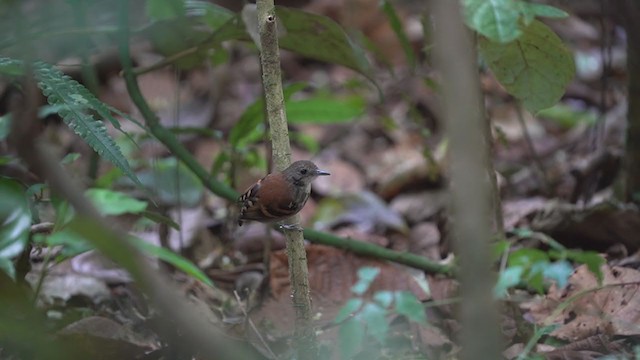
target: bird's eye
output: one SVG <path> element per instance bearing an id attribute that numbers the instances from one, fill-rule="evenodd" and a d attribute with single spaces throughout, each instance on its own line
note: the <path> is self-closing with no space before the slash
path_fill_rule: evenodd
<path id="1" fill-rule="evenodd" d="M 303 175 L 307 174 L 308 170 L 306 169 L 302 169 L 301 168 L 300 173 Z"/>

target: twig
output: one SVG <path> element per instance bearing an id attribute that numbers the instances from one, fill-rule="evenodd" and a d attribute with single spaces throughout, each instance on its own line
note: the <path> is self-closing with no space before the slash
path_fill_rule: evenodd
<path id="1" fill-rule="evenodd" d="M 54 228 L 55 224 L 51 222 L 42 222 L 44 223 L 35 224 L 31 226 L 30 231 L 31 234 L 44 233 L 50 233 Z"/>
<path id="2" fill-rule="evenodd" d="M 237 302 L 246 320 L 264 347 L 272 358 L 273 359 L 277 359 L 279 358 L 272 350 L 259 331 L 250 317 L 249 317 L 245 307 L 240 298 L 236 290 L 233 291 L 234 295 Z"/>
<path id="3" fill-rule="evenodd" d="M 532 139 L 525 122 L 522 107 L 519 101 L 516 104 L 516 112 L 517 118 L 522 130 L 523 135 L 529 151 L 529 154 L 534 163 L 534 168 L 539 180 L 544 193 L 548 195 L 550 192 L 550 188 L 548 179 L 544 170 L 544 166 L 540 157 L 536 150 Z"/>
<path id="4" fill-rule="evenodd" d="M 41 271 L 38 277 L 38 280 L 34 289 L 32 303 L 35 308 L 37 304 L 37 300 L 39 296 L 46 277 L 48 272 L 48 267 L 52 257 L 53 251 L 47 251 L 45 258 L 43 262 Z"/>

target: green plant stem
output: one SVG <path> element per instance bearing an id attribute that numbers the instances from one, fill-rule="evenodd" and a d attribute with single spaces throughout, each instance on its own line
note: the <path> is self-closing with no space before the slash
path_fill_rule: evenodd
<path id="1" fill-rule="evenodd" d="M 451 265 L 443 264 L 432 261 L 424 257 L 407 252 L 399 252 L 395 251 L 369 243 L 355 240 L 346 239 L 330 234 L 311 229 L 304 229 L 304 237 L 314 243 L 326 245 L 351 251 L 357 254 L 386 260 L 402 264 L 429 272 L 447 274 L 451 274 L 455 271 Z"/>
<path id="2" fill-rule="evenodd" d="M 273 0 L 257 0 L 257 17 L 260 40 L 260 57 L 262 68 L 262 79 L 266 110 L 272 142 L 272 153 L 276 170 L 281 171 L 288 167 L 291 162 L 291 153 L 282 85 L 275 6 Z M 313 360 L 318 358 L 318 354 L 315 330 L 313 326 L 306 251 L 302 231 L 296 230 L 285 230 L 286 245 L 293 306 L 295 310 L 295 341 L 294 346 L 298 359 L 306 359 Z M 300 224 L 300 218 L 298 214 L 286 220 L 287 224 Z"/>
<path id="3" fill-rule="evenodd" d="M 146 101 L 143 96 L 134 73 L 132 63 L 130 56 L 128 41 L 126 44 L 120 44 L 120 51 L 121 61 L 123 68 L 123 74 L 128 92 L 135 106 L 139 109 L 150 132 L 155 137 L 162 143 L 200 179 L 206 187 L 216 194 L 230 201 L 235 201 L 238 196 L 237 192 L 223 183 L 219 182 L 212 178 L 183 145 L 179 141 L 173 133 L 161 125 L 158 118 Z"/>

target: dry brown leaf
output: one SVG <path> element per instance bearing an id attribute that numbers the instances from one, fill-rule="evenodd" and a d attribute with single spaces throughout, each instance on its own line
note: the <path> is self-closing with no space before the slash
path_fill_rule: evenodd
<path id="1" fill-rule="evenodd" d="M 596 277 L 587 269 L 586 265 L 579 266 L 569 280 L 568 286 L 561 290 L 553 287 L 545 298 L 532 306 L 531 313 L 538 324 L 550 324 L 555 323 L 561 325 L 550 334 L 566 341 L 576 341 L 600 334 L 611 336 L 618 335 L 640 335 L 640 329 L 637 325 L 640 321 L 640 272 L 630 268 L 602 266 L 602 271 L 604 276 L 602 285 L 598 284 Z M 560 313 L 555 314 L 555 309 L 566 301 L 570 302 Z"/>
<path id="2" fill-rule="evenodd" d="M 381 272 L 363 297 L 368 298 L 379 290 L 400 291 L 411 291 L 420 300 L 426 300 L 429 296 L 419 283 L 419 278 L 422 273 L 409 268 L 386 262 L 359 256 L 349 252 L 321 245 L 309 245 L 307 249 L 310 291 L 312 298 L 312 311 L 317 327 L 328 326 L 320 336 L 320 341 L 335 342 L 338 328 L 330 325 L 340 309 L 347 300 L 355 296 L 350 289 L 358 281 L 357 273 L 358 269 L 365 266 L 380 267 Z M 271 262 L 270 281 L 271 296 L 257 309 L 250 314 L 250 318 L 263 330 L 262 336 L 270 338 L 289 338 L 294 328 L 295 312 L 291 303 L 291 292 L 285 251 L 280 251 L 272 254 Z"/>

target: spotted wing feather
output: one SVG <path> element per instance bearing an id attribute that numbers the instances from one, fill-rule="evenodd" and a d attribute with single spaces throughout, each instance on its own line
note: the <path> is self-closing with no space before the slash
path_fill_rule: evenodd
<path id="1" fill-rule="evenodd" d="M 304 206 L 308 196 L 297 196 L 298 189 L 289 184 L 284 179 L 281 173 L 276 173 L 267 176 L 259 181 L 246 191 L 244 195 L 239 199 L 240 205 L 240 224 L 245 220 L 249 220 L 265 222 L 279 221 L 295 214 Z"/>

